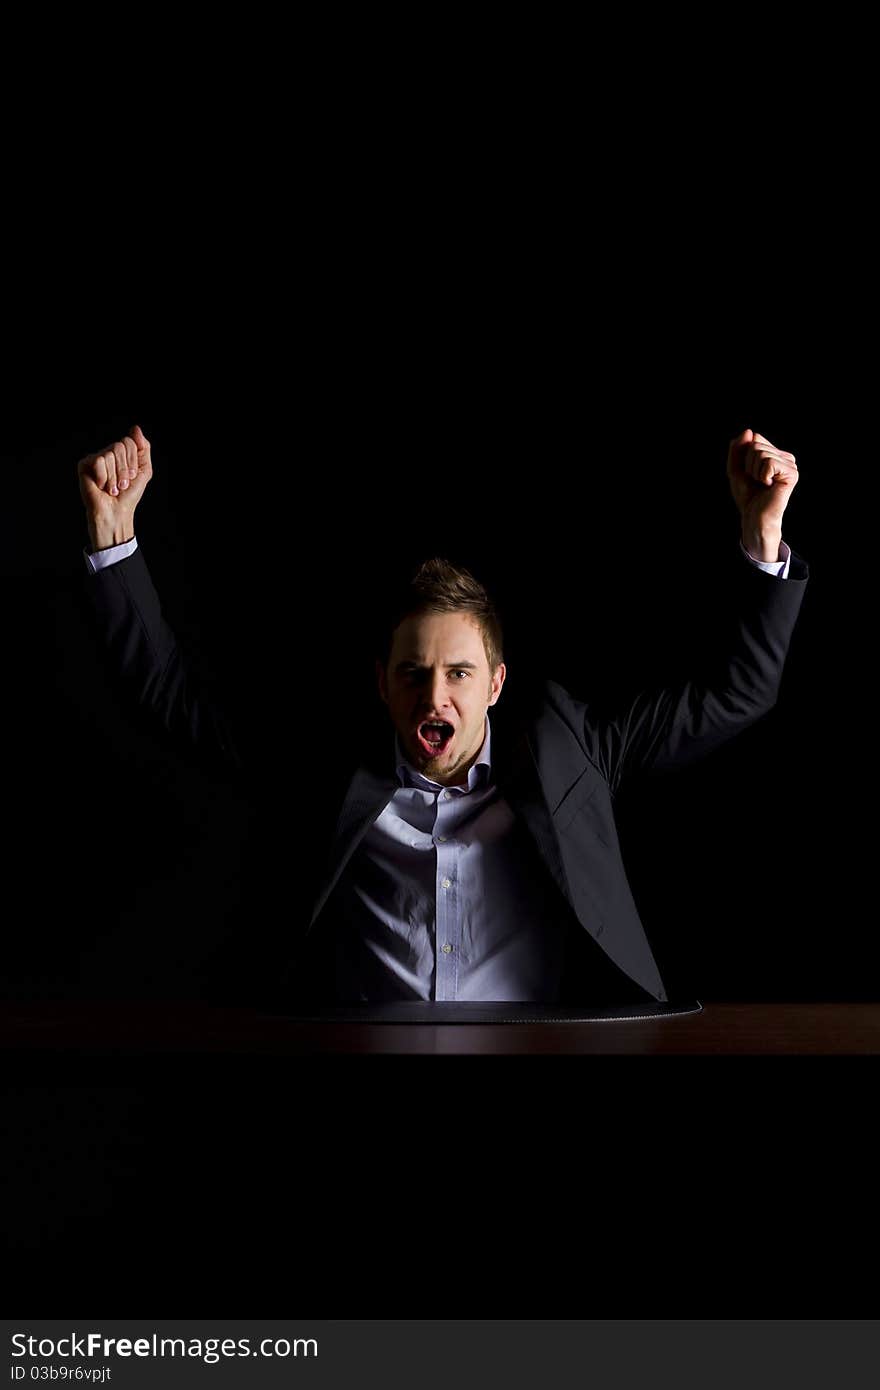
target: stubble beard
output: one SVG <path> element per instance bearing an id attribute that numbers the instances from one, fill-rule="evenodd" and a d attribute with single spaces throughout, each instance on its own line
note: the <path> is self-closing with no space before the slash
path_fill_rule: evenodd
<path id="1" fill-rule="evenodd" d="M 449 783 L 461 782 L 460 769 L 467 764 L 472 764 L 478 750 L 474 749 L 468 754 L 462 754 L 451 764 L 441 769 L 441 758 L 430 758 L 423 767 L 423 775 L 434 781 L 441 781 L 441 777 L 435 775 L 442 770 L 442 777 Z"/>

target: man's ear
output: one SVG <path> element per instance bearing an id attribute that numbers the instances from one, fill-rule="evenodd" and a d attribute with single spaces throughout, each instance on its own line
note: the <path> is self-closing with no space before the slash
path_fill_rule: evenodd
<path id="1" fill-rule="evenodd" d="M 380 696 L 385 703 L 388 704 L 387 687 L 384 668 L 378 657 L 375 661 L 375 667 L 378 687 Z"/>
<path id="2" fill-rule="evenodd" d="M 506 676 L 506 667 L 504 663 L 500 663 L 491 682 L 491 696 L 489 702 L 490 707 L 496 703 L 500 695 Z"/>

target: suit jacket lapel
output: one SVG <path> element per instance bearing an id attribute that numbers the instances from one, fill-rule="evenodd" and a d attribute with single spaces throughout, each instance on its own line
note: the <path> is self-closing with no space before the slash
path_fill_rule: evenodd
<path id="1" fill-rule="evenodd" d="M 387 721 L 380 734 L 373 738 L 362 761 L 348 781 L 335 827 L 331 835 L 323 874 L 308 926 L 309 932 L 345 867 L 361 840 L 400 784 L 395 769 L 394 729 Z"/>
<path id="2" fill-rule="evenodd" d="M 543 861 L 566 900 L 573 905 L 556 835 L 538 772 L 537 761 L 527 719 L 514 708 L 501 714 L 501 700 L 496 708 L 500 713 L 492 725 L 492 740 L 493 768 L 501 794 L 529 832 Z"/>

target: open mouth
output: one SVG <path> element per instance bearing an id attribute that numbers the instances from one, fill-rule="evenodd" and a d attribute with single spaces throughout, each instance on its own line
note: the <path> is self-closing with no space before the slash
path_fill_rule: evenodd
<path id="1" fill-rule="evenodd" d="M 417 736 L 420 747 L 429 757 L 436 757 L 442 755 L 449 747 L 454 737 L 454 729 L 449 723 L 434 721 L 424 721 L 417 729 Z"/>

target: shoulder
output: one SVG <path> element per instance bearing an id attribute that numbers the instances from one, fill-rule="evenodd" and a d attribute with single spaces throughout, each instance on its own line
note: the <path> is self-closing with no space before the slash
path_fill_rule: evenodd
<path id="1" fill-rule="evenodd" d="M 593 709 L 589 700 L 575 693 L 558 681 L 551 678 L 544 678 L 531 692 L 529 703 L 529 718 L 550 723 L 557 722 L 571 726 L 573 731 L 582 735 L 585 725 L 600 717 Z"/>
<path id="2" fill-rule="evenodd" d="M 598 735 L 602 725 L 602 717 L 599 711 L 587 700 L 552 678 L 542 678 L 524 692 L 519 704 L 519 713 L 527 729 L 537 761 L 542 764 L 582 767 L 589 763 L 603 776 L 600 760 L 597 755 L 600 742 Z"/>

